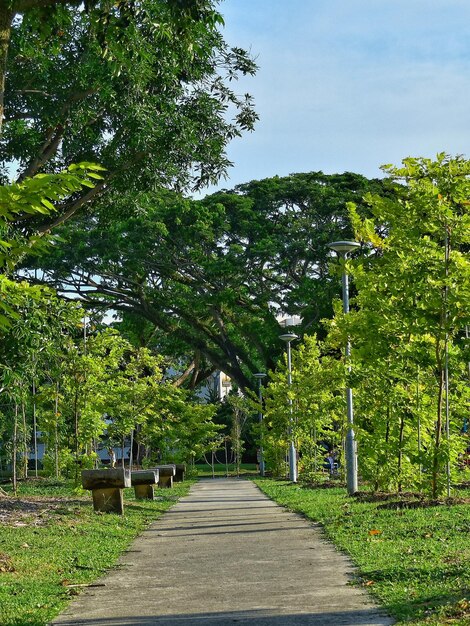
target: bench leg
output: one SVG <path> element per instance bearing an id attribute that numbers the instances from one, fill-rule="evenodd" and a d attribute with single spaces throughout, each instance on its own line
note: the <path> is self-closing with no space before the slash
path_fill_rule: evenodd
<path id="1" fill-rule="evenodd" d="M 135 495 L 136 499 L 147 499 L 154 500 L 154 490 L 153 485 L 135 485 L 134 487 Z"/>
<path id="2" fill-rule="evenodd" d="M 158 486 L 161 488 L 172 488 L 173 486 L 173 476 L 161 476 L 159 479 Z"/>
<path id="3" fill-rule="evenodd" d="M 97 512 L 112 512 L 122 515 L 124 510 L 123 497 L 123 489 L 117 488 L 103 488 L 101 489 L 93 489 L 92 492 L 94 511 Z"/>

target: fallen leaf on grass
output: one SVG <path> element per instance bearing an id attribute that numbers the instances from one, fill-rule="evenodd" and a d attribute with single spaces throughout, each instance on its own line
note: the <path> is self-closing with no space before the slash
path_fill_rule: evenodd
<path id="1" fill-rule="evenodd" d="M 370 581 L 367 581 L 363 583 L 365 587 L 366 586 L 370 586 L 374 584 L 374 581 L 368 580 Z"/>
<path id="2" fill-rule="evenodd" d="M 457 619 L 460 621 L 463 617 L 464 618 L 470 617 L 470 601 L 465 598 L 463 598 L 454 605 L 455 606 L 449 607 L 448 611 L 449 617 Z"/>
<path id="3" fill-rule="evenodd" d="M 4 553 L 0 553 L 0 573 L 10 573 L 15 571 L 12 560 L 10 556 Z"/>
<path id="4" fill-rule="evenodd" d="M 368 533 L 370 536 L 374 536 L 382 534 L 382 530 L 372 529 L 368 531 Z"/>

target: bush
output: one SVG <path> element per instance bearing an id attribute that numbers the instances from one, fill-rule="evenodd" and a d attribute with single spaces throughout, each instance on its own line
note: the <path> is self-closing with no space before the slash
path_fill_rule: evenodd
<path id="1" fill-rule="evenodd" d="M 64 448 L 58 451 L 58 456 L 57 469 L 56 466 L 56 458 L 54 453 L 47 451 L 43 458 L 44 475 L 51 477 L 56 477 L 56 470 L 59 477 L 69 477 L 74 476 L 76 461 L 71 450 L 67 448 Z"/>

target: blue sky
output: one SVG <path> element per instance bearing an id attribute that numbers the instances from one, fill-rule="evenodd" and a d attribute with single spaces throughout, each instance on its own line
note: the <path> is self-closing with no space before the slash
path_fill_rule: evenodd
<path id="1" fill-rule="evenodd" d="M 399 164 L 405 156 L 432 156 L 441 151 L 470 156 L 470 0 L 225 0 L 218 6 L 225 19 L 224 35 L 228 43 L 250 49 L 257 60 L 259 70 L 256 76 L 238 81 L 237 91 L 254 95 L 260 119 L 255 132 L 234 141 L 229 148 L 229 157 L 234 163 L 227 181 L 222 181 L 218 188 L 230 188 L 239 183 L 276 175 L 321 170 L 327 173 L 353 171 L 372 177 L 381 176 L 380 165 L 386 163 Z"/>

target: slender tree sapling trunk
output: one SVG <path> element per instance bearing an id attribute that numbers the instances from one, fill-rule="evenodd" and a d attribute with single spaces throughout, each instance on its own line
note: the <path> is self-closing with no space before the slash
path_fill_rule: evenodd
<path id="1" fill-rule="evenodd" d="M 438 343 L 436 346 L 436 360 L 438 364 L 438 386 L 437 409 L 437 416 L 435 428 L 435 437 L 432 467 L 432 494 L 433 498 L 437 498 L 438 492 L 439 460 L 441 444 L 442 422 L 442 415 L 445 381 L 445 374 L 440 353 Z"/>
<path id="2" fill-rule="evenodd" d="M 18 426 L 18 405 L 15 400 L 14 419 L 13 441 L 12 458 L 12 471 L 13 491 L 16 496 L 17 493 L 17 448 Z"/>
<path id="3" fill-rule="evenodd" d="M 78 387 L 75 389 L 74 400 L 74 427 L 75 449 L 75 474 L 74 478 L 76 483 L 78 483 L 79 471 L 79 418 L 78 397 L 79 392 Z"/>
<path id="4" fill-rule="evenodd" d="M 56 385 L 55 402 L 55 407 L 54 438 L 54 448 L 55 470 L 55 476 L 58 480 L 59 476 L 59 455 L 58 426 L 59 410 L 58 412 L 59 406 L 59 384 L 57 381 Z"/>
<path id="5" fill-rule="evenodd" d="M 27 429 L 26 412 L 24 398 L 21 403 L 22 419 L 23 438 L 22 445 L 22 457 L 23 467 L 22 474 L 25 479 L 28 477 L 28 454 L 29 450 L 27 433 Z"/>
<path id="6" fill-rule="evenodd" d="M 402 493 L 402 475 L 403 453 L 404 430 L 405 422 L 405 413 L 403 410 L 400 414 L 399 434 L 398 449 L 398 458 L 397 485 L 397 489 L 398 493 Z"/>
<path id="7" fill-rule="evenodd" d="M 0 1 L 0 134 L 1 136 L 4 116 L 4 98 L 6 78 L 8 51 L 10 42 L 11 30 L 11 26 L 13 15 L 10 7 L 11 3 L 4 0 Z"/>

